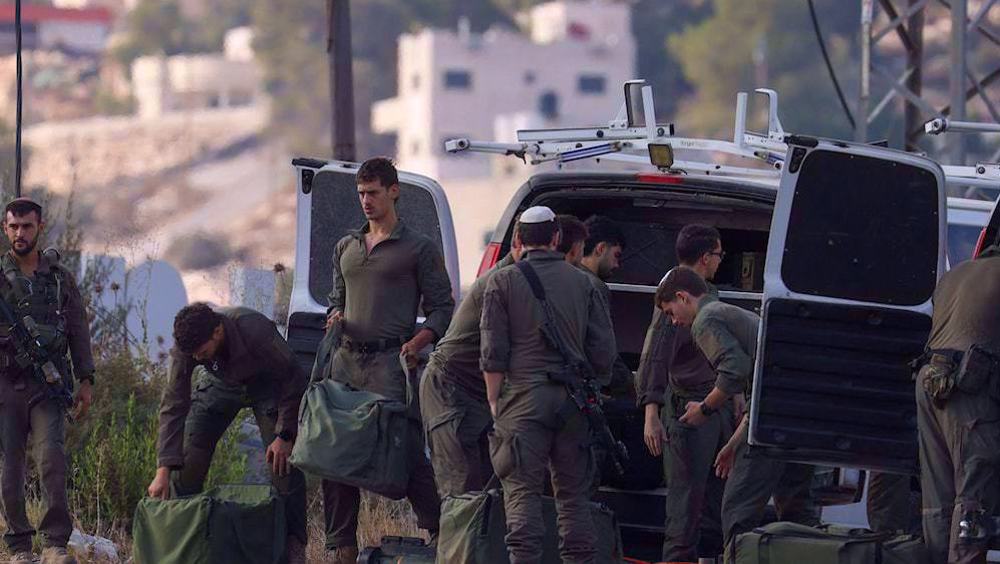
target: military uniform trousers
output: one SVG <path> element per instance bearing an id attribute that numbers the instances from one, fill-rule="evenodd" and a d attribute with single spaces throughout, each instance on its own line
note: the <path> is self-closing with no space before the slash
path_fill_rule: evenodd
<path id="1" fill-rule="evenodd" d="M 1000 509 L 1000 402 L 996 390 L 968 393 L 955 389 L 942 408 L 936 407 L 924 388 L 922 379 L 928 376 L 928 364 L 919 373 L 916 391 L 923 505 L 923 525 L 924 537 L 932 562 L 967 563 L 986 563 L 987 542 L 965 543 L 958 540 L 958 524 L 964 511 L 984 510 L 987 515 L 996 515 Z"/>
<path id="2" fill-rule="evenodd" d="M 730 401 L 703 424 L 697 427 L 684 424 L 679 421 L 688 401 L 700 401 L 704 397 L 686 397 L 668 393 L 661 414 L 662 423 L 667 433 L 668 442 L 663 447 L 663 460 L 666 491 L 666 516 L 662 560 L 669 562 L 695 562 L 700 558 L 715 558 L 723 553 L 721 510 L 725 481 L 716 476 L 713 466 L 718 453 L 732 435 L 734 429 L 733 414 Z"/>
<path id="3" fill-rule="evenodd" d="M 202 491 L 217 444 L 243 408 L 252 408 L 264 446 L 270 445 L 275 438 L 275 429 L 278 413 L 278 393 L 271 382 L 252 383 L 247 386 L 233 386 L 206 372 L 201 374 L 195 385 L 190 410 L 185 422 L 184 465 L 171 473 L 171 492 L 173 496 L 193 495 Z M 307 543 L 306 518 L 306 487 L 304 475 L 300 470 L 294 468 L 284 477 L 271 476 L 273 485 L 286 500 L 286 520 L 289 534 L 294 536 L 303 543 Z"/>
<path id="4" fill-rule="evenodd" d="M 399 360 L 399 347 L 376 353 L 353 352 L 341 347 L 334 353 L 330 376 L 336 381 L 347 384 L 356 389 L 377 393 L 392 399 L 406 401 L 410 395 Z M 436 533 L 439 527 L 440 509 L 440 499 L 437 494 L 432 467 L 425 453 L 423 434 L 416 398 L 411 398 L 410 432 L 407 438 L 408 458 L 411 472 L 407 489 L 407 497 L 417 517 L 417 523 L 420 528 Z M 356 487 L 325 480 L 322 483 L 326 529 L 326 549 L 331 550 L 342 547 L 357 547 L 357 532 L 360 507 L 360 491 Z"/>
<path id="5" fill-rule="evenodd" d="M 0 372 L 0 455 L 3 459 L 0 480 L 3 514 L 7 527 L 4 539 L 11 552 L 30 551 L 35 532 L 26 513 L 25 491 L 29 433 L 40 480 L 44 507 L 38 528 L 43 547 L 66 547 L 72 532 L 72 521 L 69 511 L 66 485 L 67 461 L 64 445 L 65 435 L 65 410 L 58 402 L 47 397 L 44 383 L 29 376 L 14 377 Z"/>
<path id="6" fill-rule="evenodd" d="M 872 471 L 869 475 L 869 479 L 866 506 L 870 530 L 878 532 L 901 532 L 910 533 L 917 519 L 917 514 L 914 510 L 916 504 L 911 502 L 911 476 L 909 475 Z"/>
<path id="7" fill-rule="evenodd" d="M 468 391 L 452 383 L 445 373 L 445 369 L 432 360 L 423 373 L 420 385 L 420 407 L 429 447 L 435 479 L 440 497 L 482 490 L 493 473 L 489 457 L 488 431 L 492 428 L 492 419 L 486 397 L 476 398 Z"/>
<path id="8" fill-rule="evenodd" d="M 595 470 L 591 442 L 591 430 L 586 418 L 567 401 L 567 393 L 561 385 L 544 383 L 514 391 L 505 382 L 497 407 L 498 413 L 490 439 L 490 450 L 493 467 L 502 484 L 508 532 L 505 538 L 511 564 L 536 564 L 540 562 L 545 525 L 542 519 L 541 497 L 543 493 L 546 469 L 550 472 L 557 513 L 560 558 L 565 563 L 595 563 L 594 527 L 589 506 L 591 481 Z"/>
<path id="9" fill-rule="evenodd" d="M 760 525 L 768 501 L 773 497 L 778 519 L 810 526 L 819 525 L 819 512 L 812 495 L 811 486 L 814 470 L 812 465 L 789 463 L 762 456 L 749 456 L 750 450 L 745 438 L 738 443 L 733 467 L 725 487 L 722 506 L 722 515 L 724 542 L 728 553 L 738 535 L 751 530 Z"/>

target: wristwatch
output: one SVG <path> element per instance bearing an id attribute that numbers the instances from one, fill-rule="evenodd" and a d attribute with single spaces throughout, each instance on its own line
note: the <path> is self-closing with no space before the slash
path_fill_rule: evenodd
<path id="1" fill-rule="evenodd" d="M 716 413 L 719 409 L 710 407 L 703 401 L 699 403 L 700 410 L 703 415 L 707 417 L 712 415 Z"/>
<path id="2" fill-rule="evenodd" d="M 290 430 L 285 429 L 287 430 L 283 430 L 279 433 L 277 433 L 277 437 L 287 442 L 287 441 L 291 441 L 293 437 L 293 436 Z"/>

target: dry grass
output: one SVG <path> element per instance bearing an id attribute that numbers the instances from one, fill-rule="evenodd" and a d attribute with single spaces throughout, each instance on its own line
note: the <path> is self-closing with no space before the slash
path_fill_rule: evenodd
<path id="1" fill-rule="evenodd" d="M 391 535 L 417 537 L 426 537 L 416 526 L 416 518 L 406 501 L 393 501 L 366 493 L 362 498 L 359 528 L 359 543 L 361 547 L 377 545 L 382 537 Z M 307 561 L 311 564 L 324 564 L 324 554 L 325 536 L 320 492 L 316 490 L 310 497 L 308 521 L 309 544 L 307 554 Z M 113 541 L 118 549 L 120 562 L 124 562 L 131 556 L 132 550 L 130 533 L 124 529 L 119 527 L 99 534 Z M 40 518 L 42 508 L 37 500 L 29 500 L 28 511 L 31 521 L 36 524 Z M 87 555 L 76 554 L 81 564 L 108 564 L 108 560 Z M 5 546 L 0 546 L 0 562 L 5 561 L 11 557 Z M 0 516 L 0 529 L 5 529 L 6 525 Z"/>

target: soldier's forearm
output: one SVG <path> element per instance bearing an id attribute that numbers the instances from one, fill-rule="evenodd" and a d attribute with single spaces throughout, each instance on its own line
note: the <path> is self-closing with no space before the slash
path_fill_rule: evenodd
<path id="1" fill-rule="evenodd" d="M 718 387 L 713 387 L 712 391 L 706 396 L 703 402 L 708 408 L 715 410 L 719 409 L 728 401 L 731 396 L 727 393 Z"/>
<path id="2" fill-rule="evenodd" d="M 486 383 L 487 393 L 487 399 L 490 404 L 495 404 L 499 398 L 501 386 L 505 376 L 505 374 L 500 372 L 484 372 L 484 378 Z"/>

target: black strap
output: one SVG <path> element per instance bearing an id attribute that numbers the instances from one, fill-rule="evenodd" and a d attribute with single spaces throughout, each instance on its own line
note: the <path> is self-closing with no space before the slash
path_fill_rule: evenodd
<path id="1" fill-rule="evenodd" d="M 532 265 L 526 260 L 521 260 L 516 263 L 517 268 L 522 272 L 530 286 L 535 297 L 542 302 L 546 302 L 546 294 L 540 279 Z"/>

